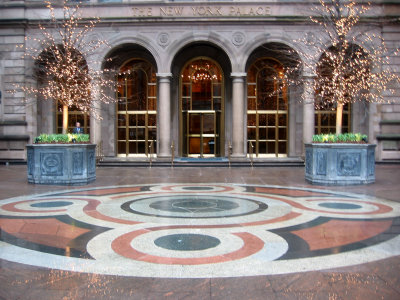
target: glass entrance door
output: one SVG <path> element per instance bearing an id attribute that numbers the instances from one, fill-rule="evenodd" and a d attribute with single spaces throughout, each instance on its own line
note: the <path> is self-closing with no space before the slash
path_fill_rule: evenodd
<path id="1" fill-rule="evenodd" d="M 212 157 L 220 153 L 219 138 L 219 125 L 221 111 L 202 111 L 188 110 L 183 115 L 184 128 L 186 139 L 185 143 L 186 147 L 185 151 L 189 156 L 200 157 Z"/>
<path id="2" fill-rule="evenodd" d="M 206 58 L 198 58 L 187 64 L 183 70 L 181 76 L 181 95 L 180 99 L 181 115 L 181 126 L 182 146 L 181 151 L 183 156 L 194 157 L 213 157 L 220 156 L 222 147 L 223 140 L 221 124 L 223 124 L 223 86 L 222 73 L 220 67 L 214 62 Z"/>

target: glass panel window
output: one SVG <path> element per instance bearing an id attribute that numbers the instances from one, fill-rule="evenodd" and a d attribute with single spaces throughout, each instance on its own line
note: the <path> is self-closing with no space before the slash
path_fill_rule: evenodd
<path id="1" fill-rule="evenodd" d="M 336 111 L 331 109 L 326 109 L 315 107 L 315 128 L 314 133 L 317 134 L 336 133 Z M 351 104 L 347 104 L 343 107 L 342 130 L 343 133 L 347 133 L 351 131 Z"/>
<path id="2" fill-rule="evenodd" d="M 248 128 L 248 139 L 251 140 L 255 140 L 257 135 L 256 134 L 256 128 Z"/>
<path id="3" fill-rule="evenodd" d="M 75 128 L 77 122 L 79 122 L 85 134 L 90 134 L 90 114 L 86 112 L 87 113 L 80 111 L 77 107 L 73 106 L 68 109 L 68 126 L 67 133 L 72 133 L 73 128 Z M 63 109 L 61 104 L 57 104 L 56 121 L 56 133 L 57 133 L 61 134 L 63 129 Z"/>
<path id="4" fill-rule="evenodd" d="M 156 140 L 157 124 L 156 125 L 157 115 L 157 85 L 155 71 L 154 67 L 147 61 L 140 59 L 133 59 L 128 61 L 120 68 L 120 72 L 117 78 L 118 88 L 117 98 L 118 96 L 117 112 L 118 128 L 117 155 L 122 157 L 131 156 L 149 156 L 151 142 Z"/>
<path id="5" fill-rule="evenodd" d="M 247 131 L 248 149 L 250 149 L 250 142 L 254 148 L 254 154 L 258 157 L 280 157 L 287 156 L 288 120 L 288 98 L 286 84 L 281 75 L 284 71 L 283 66 L 280 62 L 271 58 L 265 58 L 255 61 L 250 67 L 247 74 Z"/>

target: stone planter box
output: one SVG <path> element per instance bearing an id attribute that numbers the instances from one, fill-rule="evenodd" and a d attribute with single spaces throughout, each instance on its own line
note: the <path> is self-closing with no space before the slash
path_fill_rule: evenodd
<path id="1" fill-rule="evenodd" d="M 330 144 L 317 143 L 313 144 L 305 144 L 305 180 L 313 184 L 328 185 L 343 185 L 366 184 L 375 182 L 375 149 L 376 145 L 368 144 Z"/>
<path id="2" fill-rule="evenodd" d="M 92 182 L 96 179 L 96 173 L 95 154 L 96 144 L 33 144 L 27 146 L 27 162 L 28 182 L 36 184 L 67 185 L 83 185 Z"/>

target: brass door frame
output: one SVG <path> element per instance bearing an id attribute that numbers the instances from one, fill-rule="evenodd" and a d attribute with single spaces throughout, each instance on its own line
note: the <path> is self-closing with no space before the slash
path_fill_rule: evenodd
<path id="1" fill-rule="evenodd" d="M 117 153 L 117 157 L 148 157 L 150 151 L 149 147 L 152 141 L 154 145 L 157 140 L 149 139 L 149 129 L 156 129 L 156 126 L 149 126 L 149 115 L 156 115 L 156 111 L 128 111 L 124 112 L 117 112 L 117 115 L 122 115 L 126 118 L 125 122 L 125 126 L 118 126 L 117 122 L 117 129 L 121 129 L 125 128 L 126 134 L 125 132 L 125 136 L 129 138 L 124 142 L 126 143 L 125 148 L 125 154 L 121 153 Z M 144 147 L 145 151 L 144 153 L 132 153 L 134 154 L 129 153 L 129 143 L 131 142 L 144 143 Z M 143 115 L 145 119 L 145 123 L 144 126 L 134 126 L 130 124 L 129 117 L 131 115 L 139 116 L 137 115 Z M 145 133 L 145 139 L 130 139 L 129 137 L 130 129 L 136 129 L 136 132 L 141 129 L 143 129 Z M 117 135 L 117 143 L 123 141 L 118 139 Z M 138 151 L 138 146 L 136 143 L 136 148 Z M 118 117 L 117 120 L 118 123 Z"/>
<path id="2" fill-rule="evenodd" d="M 210 157 L 225 156 L 224 145 L 225 141 L 224 137 L 225 127 L 225 118 L 224 120 L 225 112 L 224 74 L 220 65 L 214 60 L 208 57 L 200 56 L 201 57 L 196 57 L 187 62 L 181 70 L 180 74 L 179 89 L 179 153 L 181 156 L 196 157 Z M 190 96 L 184 99 L 190 99 L 190 110 L 183 110 L 183 88 L 184 84 L 182 79 L 183 73 L 189 65 L 198 60 L 210 61 L 216 66 L 221 77 L 220 81 L 218 83 L 220 86 L 220 96 L 214 96 L 214 84 L 212 84 L 211 96 L 212 98 L 212 108 L 214 108 L 214 99 L 220 99 L 220 110 L 192 110 L 192 80 L 190 83 Z M 188 143 L 190 136 L 194 137 L 194 135 L 188 135 L 187 133 L 189 126 L 189 114 L 214 114 L 214 134 L 211 136 L 214 137 L 214 155 L 204 155 L 203 150 L 199 154 L 190 154 L 189 151 L 189 143 Z M 207 134 L 202 134 L 200 144 L 202 150 L 203 148 L 203 138 L 212 137 Z M 183 124 L 186 119 L 186 125 Z M 217 153 L 217 149 L 219 149 L 219 153 Z M 219 118 L 216 116 L 220 114 Z"/>
<path id="3" fill-rule="evenodd" d="M 255 140 L 247 138 L 248 143 L 252 142 L 255 149 L 254 154 L 258 157 L 287 157 L 288 148 L 288 144 L 289 126 L 279 126 L 279 115 L 285 115 L 287 120 L 289 116 L 289 110 L 248 110 L 247 115 L 256 115 L 256 126 L 251 126 L 247 125 L 247 128 L 256 128 L 256 136 Z M 275 153 L 267 153 L 269 154 L 264 153 L 260 154 L 259 151 L 259 142 L 267 142 L 265 143 L 274 142 L 275 144 Z M 259 115 L 274 116 L 275 118 L 275 126 L 265 125 L 267 126 L 259 126 Z M 262 139 L 260 137 L 260 128 L 265 129 L 274 129 L 275 135 L 275 139 L 271 139 L 267 137 L 268 138 Z M 279 153 L 278 149 L 279 145 L 279 142 L 286 142 L 286 153 Z M 286 128 L 286 138 L 283 140 L 279 138 L 279 128 Z"/>
<path id="4" fill-rule="evenodd" d="M 207 110 L 203 111 L 199 110 L 188 110 L 181 113 L 186 113 L 186 131 L 185 135 L 186 141 L 186 154 L 190 157 L 215 157 L 218 149 L 219 135 L 217 132 L 218 113 L 221 111 Z M 200 133 L 190 133 L 190 115 L 200 115 Z M 213 115 L 214 123 L 213 129 L 213 133 L 204 133 L 204 115 Z M 200 153 L 190 153 L 190 138 L 200 138 Z M 204 138 L 209 138 L 213 139 L 214 143 L 213 153 L 204 153 Z"/>

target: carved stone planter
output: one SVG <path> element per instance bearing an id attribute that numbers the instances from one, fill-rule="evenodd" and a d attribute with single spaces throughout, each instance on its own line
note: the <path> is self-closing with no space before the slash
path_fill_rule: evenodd
<path id="1" fill-rule="evenodd" d="M 27 145 L 27 162 L 28 182 L 38 184 L 65 185 L 81 185 L 90 183 L 96 179 L 95 148 L 96 144 L 34 144 L 32 145 Z"/>
<path id="2" fill-rule="evenodd" d="M 307 181 L 313 184 L 328 185 L 344 185 L 367 184 L 375 182 L 375 149 L 376 145 L 368 144 L 330 144 L 316 143 L 314 144 L 305 144 L 305 177 Z"/>

